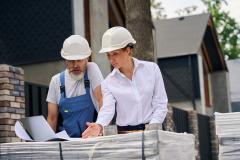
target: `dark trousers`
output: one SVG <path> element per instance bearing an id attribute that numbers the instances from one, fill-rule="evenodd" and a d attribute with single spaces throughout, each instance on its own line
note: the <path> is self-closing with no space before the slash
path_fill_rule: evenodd
<path id="1" fill-rule="evenodd" d="M 145 130 L 145 124 L 138 124 L 140 125 L 133 126 L 127 125 L 129 126 L 117 126 L 118 130 L 118 132 L 127 131 L 141 130 Z"/>

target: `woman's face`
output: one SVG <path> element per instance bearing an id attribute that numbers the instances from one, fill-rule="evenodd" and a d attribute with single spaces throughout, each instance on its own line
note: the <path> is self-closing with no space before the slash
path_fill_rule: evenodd
<path id="1" fill-rule="evenodd" d="M 111 64 L 114 68 L 118 68 L 119 69 L 125 65 L 126 65 L 127 61 L 128 62 L 130 55 L 130 48 L 125 48 L 127 49 L 120 49 L 109 52 L 107 54 L 108 59 Z"/>

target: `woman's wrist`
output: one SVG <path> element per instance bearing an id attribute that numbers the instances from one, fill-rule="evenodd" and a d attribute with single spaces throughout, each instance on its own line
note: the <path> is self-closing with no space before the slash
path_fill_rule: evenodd
<path id="1" fill-rule="evenodd" d="M 97 123 L 99 130 L 99 135 L 102 135 L 103 133 L 103 126 L 102 125 Z"/>

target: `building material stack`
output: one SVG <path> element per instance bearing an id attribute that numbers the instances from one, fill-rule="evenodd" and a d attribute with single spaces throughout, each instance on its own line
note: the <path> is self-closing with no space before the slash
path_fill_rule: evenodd
<path id="1" fill-rule="evenodd" d="M 240 112 L 235 112 L 233 113 L 215 113 L 216 131 L 219 141 L 219 160 L 235 160 L 239 159 L 240 155 Z"/>
<path id="2" fill-rule="evenodd" d="M 17 120 L 24 117 L 25 115 L 25 107 L 24 86 L 24 73 L 22 69 L 17 67 L 10 66 L 5 64 L 0 64 L 0 143 L 9 142 L 13 142 L 20 141 L 20 139 L 16 137 L 16 136 L 14 132 L 14 125 L 16 121 Z"/>
<path id="3" fill-rule="evenodd" d="M 63 160 L 72 159 L 120 159 L 143 159 L 143 157 L 146 159 L 162 160 L 171 159 L 192 160 L 195 159 L 194 142 L 194 136 L 190 134 L 177 133 L 162 131 L 161 130 L 157 131 L 148 131 L 117 135 L 105 136 L 93 138 L 85 139 L 76 139 L 72 141 L 52 142 L 28 142 L 6 143 L 0 144 L 0 157 L 4 159 L 32 159 L 32 160 L 41 158 L 50 159 L 65 159 Z"/>

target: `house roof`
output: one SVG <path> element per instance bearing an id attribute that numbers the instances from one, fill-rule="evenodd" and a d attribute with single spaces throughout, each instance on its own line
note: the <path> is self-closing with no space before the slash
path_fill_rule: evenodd
<path id="1" fill-rule="evenodd" d="M 199 54 L 201 49 L 205 51 L 206 53 L 205 57 L 204 57 L 209 64 L 211 71 L 218 70 L 227 70 L 227 69 L 223 54 L 220 47 L 217 36 L 216 30 L 215 30 L 211 16 L 209 13 L 201 14 L 183 17 L 174 18 L 155 21 L 154 24 L 156 31 L 156 44 L 157 58 L 166 58 L 187 55 L 195 54 Z"/>
<path id="2" fill-rule="evenodd" d="M 156 31 L 157 51 L 157 55 L 159 58 L 164 57 L 172 57 L 184 55 L 195 54 L 198 52 L 207 24 L 210 15 L 208 14 L 200 14 L 202 15 L 198 15 L 168 19 L 156 21 L 154 23 Z"/>

